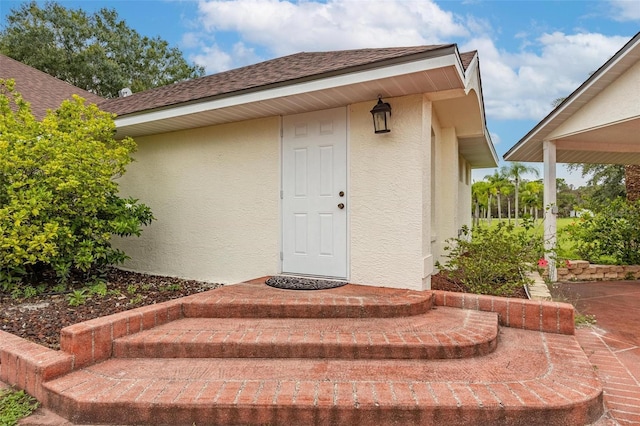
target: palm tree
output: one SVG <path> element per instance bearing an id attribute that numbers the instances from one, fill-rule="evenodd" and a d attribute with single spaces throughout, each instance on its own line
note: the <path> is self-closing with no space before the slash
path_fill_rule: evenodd
<path id="1" fill-rule="evenodd" d="M 474 206 L 474 224 L 475 226 L 479 225 L 480 211 L 480 207 L 484 205 L 488 200 L 487 199 L 489 183 L 485 181 L 480 181 L 472 183 L 472 195 Z"/>
<path id="2" fill-rule="evenodd" d="M 539 181 L 534 181 L 526 182 L 523 192 L 522 196 L 522 200 L 525 205 L 529 207 L 530 214 L 536 221 L 538 218 L 538 211 L 542 206 L 543 202 L 541 196 L 544 187 L 542 182 L 538 180 Z"/>
<path id="3" fill-rule="evenodd" d="M 488 224 L 490 225 L 492 220 L 492 198 L 494 194 L 495 196 L 497 189 L 489 182 L 487 182 L 487 189 L 486 187 L 487 195 L 487 207 L 486 216 Z"/>
<path id="4" fill-rule="evenodd" d="M 519 187 L 522 179 L 522 175 L 528 173 L 536 174 L 536 178 L 539 174 L 538 169 L 532 166 L 528 166 L 522 163 L 518 162 L 512 162 L 507 168 L 507 176 L 512 179 L 513 179 L 515 187 L 515 226 L 518 226 L 519 208 Z"/>
<path id="5" fill-rule="evenodd" d="M 498 219 L 502 219 L 501 206 L 501 196 L 505 191 L 510 184 L 504 172 L 504 167 L 499 170 L 497 170 L 492 174 L 484 177 L 491 185 L 494 190 L 493 192 L 495 193 L 497 201 L 497 209 Z"/>

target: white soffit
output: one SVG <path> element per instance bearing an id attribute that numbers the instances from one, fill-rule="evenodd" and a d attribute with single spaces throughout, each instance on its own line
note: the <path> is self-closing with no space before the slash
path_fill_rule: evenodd
<path id="1" fill-rule="evenodd" d="M 493 168 L 498 166 L 498 157 L 492 142 L 488 135 L 482 135 L 484 136 L 472 137 L 462 137 L 458 138 L 459 153 L 470 163 L 472 168 Z"/>
<path id="2" fill-rule="evenodd" d="M 119 117 L 115 121 L 119 136 L 137 136 L 155 134 L 263 117 L 292 114 L 307 111 L 326 109 L 376 99 L 379 94 L 385 97 L 395 97 L 418 93 L 424 93 L 465 88 L 463 69 L 457 54 L 448 54 L 443 56 L 435 57 L 354 72 L 240 94 L 228 96 Z"/>

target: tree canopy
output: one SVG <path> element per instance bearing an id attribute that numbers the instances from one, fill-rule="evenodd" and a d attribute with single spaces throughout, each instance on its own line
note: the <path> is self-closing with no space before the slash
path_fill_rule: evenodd
<path id="1" fill-rule="evenodd" d="M 68 9 L 55 2 L 48 2 L 41 8 L 34 0 L 13 9 L 6 18 L 5 29 L 0 32 L 0 52 L 19 61 L 83 89 L 107 98 L 117 97 L 119 90 L 127 87 L 136 92 L 204 75 L 203 67 L 188 64 L 178 48 L 169 46 L 167 42 L 159 37 L 150 38 L 141 35 L 119 18 L 116 10 L 104 8 L 93 14 L 88 14 L 81 9 Z"/>
<path id="2" fill-rule="evenodd" d="M 567 164 L 568 170 L 579 170 L 583 177 L 589 177 L 587 184 L 588 190 L 586 196 L 589 200 L 589 207 L 593 209 L 606 205 L 612 200 L 616 198 L 625 196 L 625 168 L 623 165 L 601 164 Z"/>

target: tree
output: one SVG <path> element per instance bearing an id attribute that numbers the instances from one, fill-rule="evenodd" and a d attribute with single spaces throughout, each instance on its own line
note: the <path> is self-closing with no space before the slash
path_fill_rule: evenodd
<path id="1" fill-rule="evenodd" d="M 54 2 L 47 2 L 42 9 L 34 0 L 11 11 L 7 18 L 4 30 L 0 32 L 0 52 L 19 61 L 65 81 L 73 85 L 108 98 L 117 97 L 120 89 L 127 87 L 136 92 L 204 75 L 203 67 L 187 64 L 179 49 L 169 46 L 167 42 L 158 37 L 153 38 L 143 37 L 119 19 L 116 10 L 104 8 L 90 16 L 81 9 L 68 9 Z"/>
<path id="2" fill-rule="evenodd" d="M 557 178 L 556 180 L 558 213 L 559 217 L 569 217 L 574 210 L 581 204 L 581 194 L 583 187 L 575 189 L 566 183 L 565 179 L 561 178 Z"/>
<path id="3" fill-rule="evenodd" d="M 536 220 L 538 219 L 538 213 L 539 209 L 543 207 L 542 195 L 544 187 L 542 181 L 536 180 L 538 181 L 530 181 L 525 183 L 524 188 L 522 195 L 522 200 L 524 205 L 529 208 L 530 215 Z"/>
<path id="4" fill-rule="evenodd" d="M 515 226 L 518 226 L 519 210 L 519 187 L 522 180 L 522 175 L 529 173 L 535 174 L 537 177 L 539 173 L 535 167 L 529 166 L 519 162 L 512 162 L 506 169 L 506 174 L 509 178 L 513 179 L 515 188 Z"/>
<path id="5" fill-rule="evenodd" d="M 589 207 L 596 210 L 606 205 L 613 199 L 625 196 L 625 187 L 624 183 L 625 173 L 625 167 L 621 165 L 599 164 L 579 164 L 573 163 L 567 165 L 567 170 L 580 170 L 582 177 L 590 176 L 587 182 L 588 190 L 586 196 L 589 200 Z"/>
<path id="6" fill-rule="evenodd" d="M 474 207 L 474 220 L 476 227 L 479 223 L 479 221 L 481 214 L 481 208 L 488 204 L 489 183 L 485 181 L 480 181 L 472 183 L 472 195 Z"/>
<path id="7" fill-rule="evenodd" d="M 115 126 L 112 114 L 101 111 L 94 105 L 86 105 L 80 97 L 64 102 L 58 110 L 49 112 L 40 123 L 32 116 L 29 105 L 13 90 L 14 82 L 0 80 L 0 288 L 11 289 L 24 283 L 39 282 L 45 274 L 54 273 L 60 281 L 65 282 L 73 270 L 90 274 L 97 268 L 125 261 L 125 253 L 111 247 L 112 234 L 123 236 L 140 235 L 143 226 L 154 220 L 150 209 L 133 198 L 120 198 L 114 178 L 123 174 L 136 146 L 131 138 L 114 140 Z"/>
<path id="8" fill-rule="evenodd" d="M 497 199 L 497 209 L 498 219 L 502 219 L 501 206 L 501 195 L 506 192 L 508 192 L 508 188 L 510 184 L 507 178 L 504 173 L 504 168 L 502 168 L 498 171 L 495 171 L 493 174 L 485 176 L 484 179 L 488 181 L 495 190 L 495 194 Z"/>

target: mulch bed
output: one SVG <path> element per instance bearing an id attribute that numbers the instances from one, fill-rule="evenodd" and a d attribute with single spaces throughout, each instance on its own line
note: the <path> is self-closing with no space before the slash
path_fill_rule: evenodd
<path id="1" fill-rule="evenodd" d="M 94 295 L 78 306 L 69 305 L 69 293 L 59 294 L 46 294 L 24 299 L 13 299 L 10 295 L 0 291 L 0 330 L 5 331 L 50 348 L 58 350 L 60 346 L 60 330 L 66 326 L 139 307 L 162 302 L 217 288 L 222 285 L 169 277 L 134 273 L 113 268 L 108 271 L 106 279 L 108 292 L 105 296 Z M 441 272 L 432 276 L 431 284 L 433 289 L 457 292 L 469 292 L 464 285 L 449 278 Z M 527 298 L 524 289 L 520 289 L 508 297 Z"/>
<path id="2" fill-rule="evenodd" d="M 169 277 L 143 274 L 124 271 L 113 268 L 108 271 L 106 279 L 108 292 L 105 296 L 94 295 L 78 306 L 70 305 L 68 299 L 70 293 L 60 294 L 47 294 L 25 299 L 13 299 L 10 295 L 0 292 L 0 330 L 11 333 L 44 346 L 57 350 L 60 346 L 60 330 L 66 326 L 139 307 L 166 301 L 217 288 L 222 285 Z"/>
<path id="3" fill-rule="evenodd" d="M 469 289 L 462 283 L 451 278 L 444 272 L 440 272 L 431 276 L 431 288 L 434 290 L 441 290 L 455 292 L 459 292 L 470 293 Z M 523 287 L 517 289 L 511 294 L 504 297 L 528 299 L 526 292 Z"/>

